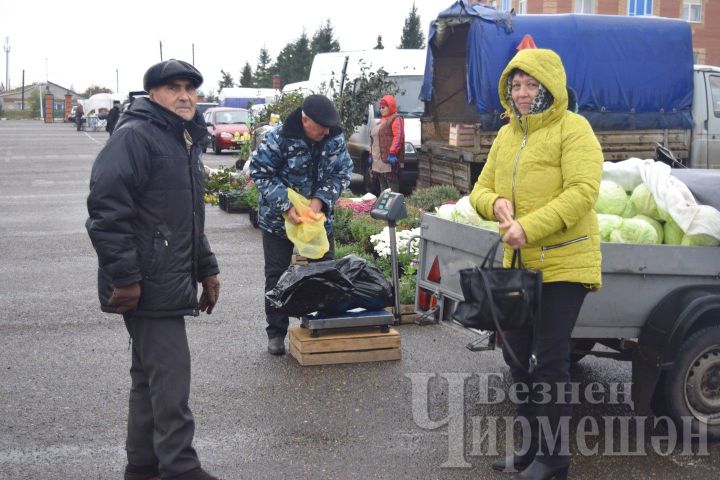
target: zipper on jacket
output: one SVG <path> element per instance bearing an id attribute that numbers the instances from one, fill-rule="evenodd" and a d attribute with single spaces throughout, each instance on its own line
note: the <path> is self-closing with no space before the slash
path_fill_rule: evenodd
<path id="1" fill-rule="evenodd" d="M 514 162 L 512 180 L 512 201 L 514 212 L 514 217 L 518 213 L 515 211 L 516 201 L 515 197 L 516 185 L 516 177 L 519 160 L 521 154 L 526 145 L 527 137 L 527 131 L 528 127 L 527 124 L 523 130 L 523 137 L 521 145 L 515 157 Z M 522 129 L 522 121 L 520 118 L 520 124 Z"/>
<path id="2" fill-rule="evenodd" d="M 541 251 L 540 262 L 544 261 L 544 257 L 545 251 L 563 247 L 589 239 L 588 235 L 583 235 L 583 236 L 563 242 L 556 244 L 549 245 L 541 247 Z"/>
<path id="3" fill-rule="evenodd" d="M 191 191 L 192 214 L 191 247 L 191 279 L 193 283 L 197 283 L 197 273 L 199 260 L 197 255 L 196 236 L 196 208 L 195 179 L 196 179 L 192 153 L 195 147 L 194 141 L 193 144 L 189 150 L 186 149 L 188 159 L 188 163 Z"/>

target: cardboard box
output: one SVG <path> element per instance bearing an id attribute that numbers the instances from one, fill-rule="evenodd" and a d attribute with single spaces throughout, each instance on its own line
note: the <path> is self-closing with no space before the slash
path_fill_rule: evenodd
<path id="1" fill-rule="evenodd" d="M 312 337 L 307 328 L 298 327 L 289 329 L 289 339 L 290 353 L 302 366 L 348 363 L 354 363 L 396 360 L 401 359 L 401 346 L 400 335 L 394 328 L 390 328 L 388 333 L 381 333 L 378 328 L 334 330 L 323 330 L 318 337 Z"/>
<path id="2" fill-rule="evenodd" d="M 449 145 L 461 147 L 473 147 L 475 139 L 475 129 L 473 125 L 469 124 L 451 124 L 449 134 Z"/>

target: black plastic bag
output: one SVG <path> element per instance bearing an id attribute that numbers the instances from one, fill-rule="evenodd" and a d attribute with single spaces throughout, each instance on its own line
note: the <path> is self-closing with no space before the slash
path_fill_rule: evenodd
<path id="1" fill-rule="evenodd" d="M 394 301 L 393 290 L 382 272 L 376 267 L 360 257 L 353 255 L 349 255 L 337 261 L 339 270 L 349 279 L 353 286 L 352 295 L 352 300 L 353 308 L 361 307 L 370 310 L 378 310 L 388 306 L 392 305 Z"/>
<path id="2" fill-rule="evenodd" d="M 379 270 L 362 258 L 353 255 L 349 255 L 341 259 L 317 262 L 306 265 L 292 265 L 280 278 L 275 288 L 265 294 L 273 306 L 283 313 L 293 316 L 300 316 L 316 311 L 328 314 L 339 314 L 358 307 L 370 310 L 376 310 L 392 304 L 393 300 L 392 290 L 387 280 Z"/>

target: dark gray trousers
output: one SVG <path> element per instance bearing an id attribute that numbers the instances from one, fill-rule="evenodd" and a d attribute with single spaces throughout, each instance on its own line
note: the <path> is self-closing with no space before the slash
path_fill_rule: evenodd
<path id="1" fill-rule="evenodd" d="M 569 430 L 555 442 L 547 435 L 556 433 L 563 417 L 569 422 L 571 414 L 570 398 L 565 402 L 558 402 L 558 391 L 570 382 L 570 337 L 588 290 L 582 284 L 566 282 L 543 283 L 541 322 L 533 328 L 506 331 L 505 340 L 511 347 L 522 365 L 517 365 L 503 347 L 503 355 L 510 368 L 514 382 L 527 385 L 528 395 L 518 394 L 520 402 L 517 406 L 517 417 L 523 417 L 529 421 L 530 430 L 523 429 L 523 440 L 530 449 L 530 454 L 537 453 L 537 459 L 543 463 L 556 466 L 568 465 L 571 457 L 562 454 L 563 449 L 567 450 L 570 446 L 562 441 L 571 439 Z M 539 363 L 531 375 L 528 371 L 529 359 L 534 348 Z M 548 393 L 543 395 L 540 384 L 549 386 Z M 551 428 L 540 432 L 540 421 Z"/>
<path id="2" fill-rule="evenodd" d="M 188 404 L 190 390 L 191 360 L 183 317 L 147 318 L 125 315 L 125 324 L 132 340 L 132 360 L 130 372 L 132 384 L 130 395 L 126 447 L 128 463 L 137 466 L 157 465 L 163 478 L 175 476 L 199 467 L 200 463 L 192 444 L 194 433 L 194 419 Z"/>
<path id="3" fill-rule="evenodd" d="M 262 231 L 265 281 L 265 292 L 272 290 L 276 285 L 281 275 L 287 270 L 290 265 L 294 247 L 293 243 L 286 238 Z M 268 338 L 285 337 L 289 324 L 288 316 L 280 312 L 265 298 L 265 308 L 267 324 L 266 330 Z M 308 261 L 315 261 L 332 260 L 334 256 L 334 240 L 331 234 L 329 240 L 330 249 L 321 259 Z"/>

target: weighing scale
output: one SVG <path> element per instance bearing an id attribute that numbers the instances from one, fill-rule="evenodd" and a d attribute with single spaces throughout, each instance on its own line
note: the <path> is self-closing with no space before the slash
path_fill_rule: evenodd
<path id="1" fill-rule="evenodd" d="M 370 327 L 379 327 L 381 332 L 389 332 L 389 325 L 400 324 L 399 272 L 396 243 L 396 222 L 408 216 L 403 195 L 397 192 L 383 191 L 370 213 L 371 217 L 375 219 L 388 222 L 389 230 L 393 284 L 395 304 L 394 315 L 384 310 L 369 311 L 364 309 L 356 309 L 334 315 L 327 315 L 317 312 L 301 316 L 301 326 L 310 330 L 311 336 L 318 336 L 320 330 L 345 328 Z"/>

